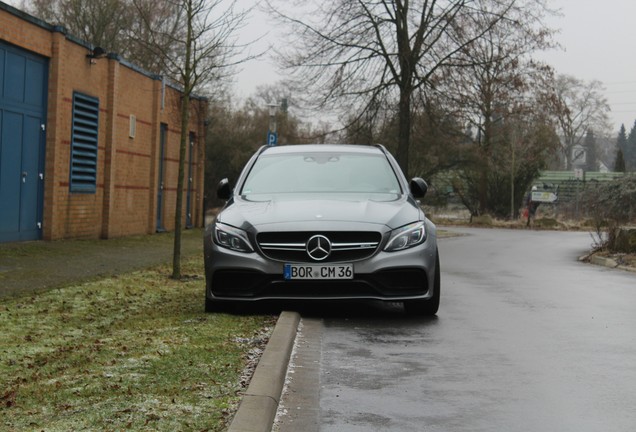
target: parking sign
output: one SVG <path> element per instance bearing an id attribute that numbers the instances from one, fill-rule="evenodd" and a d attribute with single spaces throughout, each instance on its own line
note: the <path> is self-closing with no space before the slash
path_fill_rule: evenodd
<path id="1" fill-rule="evenodd" d="M 276 146 L 277 144 L 277 132 L 274 132 L 268 131 L 267 138 L 267 145 L 270 146 Z"/>

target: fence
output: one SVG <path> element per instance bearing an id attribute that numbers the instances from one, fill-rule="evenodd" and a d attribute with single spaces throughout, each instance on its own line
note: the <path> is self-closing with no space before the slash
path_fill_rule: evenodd
<path id="1" fill-rule="evenodd" d="M 542 213 L 551 213 L 556 217 L 575 220 L 587 219 L 591 217 L 589 206 L 586 199 L 586 195 L 595 188 L 604 183 L 621 178 L 626 174 L 610 172 L 606 173 L 598 172 L 588 172 L 583 174 L 582 178 L 576 178 L 574 172 L 566 171 L 544 171 L 534 184 L 539 190 L 543 189 L 557 194 L 558 198 L 556 202 L 547 204 L 542 204 Z"/>

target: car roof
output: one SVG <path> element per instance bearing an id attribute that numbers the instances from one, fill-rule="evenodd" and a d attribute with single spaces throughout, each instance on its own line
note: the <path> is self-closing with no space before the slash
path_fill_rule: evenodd
<path id="1" fill-rule="evenodd" d="M 271 146 L 266 146 L 262 149 L 261 154 L 284 154 L 305 153 L 309 152 L 314 153 L 351 153 L 374 154 L 384 154 L 384 149 L 381 145 L 376 145 L 337 144 L 292 144 L 294 145 Z"/>

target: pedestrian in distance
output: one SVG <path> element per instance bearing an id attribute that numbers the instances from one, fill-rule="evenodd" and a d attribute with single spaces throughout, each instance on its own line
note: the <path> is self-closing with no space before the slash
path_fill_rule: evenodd
<path id="1" fill-rule="evenodd" d="M 537 190 L 537 186 L 532 186 L 531 192 L 529 192 L 526 198 L 527 214 L 527 227 L 530 227 L 531 221 L 535 219 L 536 212 L 541 202 L 533 201 L 532 198 L 532 192 Z"/>

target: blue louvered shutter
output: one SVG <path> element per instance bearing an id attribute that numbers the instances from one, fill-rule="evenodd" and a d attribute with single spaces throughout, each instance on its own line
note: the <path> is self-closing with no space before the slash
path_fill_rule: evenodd
<path id="1" fill-rule="evenodd" d="M 70 192 L 94 193 L 96 191 L 97 169 L 98 141 L 99 99 L 81 93 L 75 92 L 73 96 L 72 130 L 71 145 Z"/>

